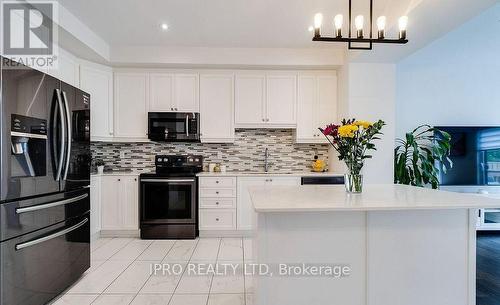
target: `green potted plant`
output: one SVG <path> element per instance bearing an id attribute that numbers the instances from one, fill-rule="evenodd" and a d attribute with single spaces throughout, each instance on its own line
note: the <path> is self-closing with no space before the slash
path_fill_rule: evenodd
<path id="1" fill-rule="evenodd" d="M 97 167 L 98 174 L 103 174 L 104 168 L 105 163 L 104 162 L 102 159 L 95 159 L 95 163 L 94 161 L 96 167 Z"/>
<path id="2" fill-rule="evenodd" d="M 406 133 L 405 139 L 396 139 L 397 145 L 395 149 L 394 179 L 394 183 L 424 187 L 430 185 L 433 189 L 437 189 L 439 184 L 439 171 L 446 173 L 448 169 L 452 168 L 453 164 L 449 157 L 451 146 L 450 142 L 451 136 L 445 132 L 427 125 L 421 125 L 410 132 Z"/>

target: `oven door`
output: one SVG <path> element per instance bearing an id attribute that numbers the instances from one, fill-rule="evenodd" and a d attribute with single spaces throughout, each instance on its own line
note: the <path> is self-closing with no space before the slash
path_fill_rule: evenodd
<path id="1" fill-rule="evenodd" d="M 141 179 L 141 224 L 192 224 L 196 222 L 196 180 L 193 176 L 192 178 L 157 178 Z"/>

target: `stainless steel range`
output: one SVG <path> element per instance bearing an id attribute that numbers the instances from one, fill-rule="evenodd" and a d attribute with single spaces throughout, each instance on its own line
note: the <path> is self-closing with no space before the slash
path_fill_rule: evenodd
<path id="1" fill-rule="evenodd" d="M 140 230 L 142 239 L 192 239 L 196 238 L 198 234 L 197 215 L 197 182 L 196 173 L 202 171 L 203 161 L 202 156 L 190 155 L 185 156 L 179 155 L 159 155 L 155 157 L 156 172 L 151 173 L 140 174 Z"/>

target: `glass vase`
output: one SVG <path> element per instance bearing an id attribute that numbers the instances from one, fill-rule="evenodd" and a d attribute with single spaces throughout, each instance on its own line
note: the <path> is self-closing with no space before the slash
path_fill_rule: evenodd
<path id="1" fill-rule="evenodd" d="M 362 192 L 363 184 L 363 176 L 359 174 L 353 174 L 347 173 L 349 174 L 345 174 L 345 187 L 347 192 L 350 193 L 360 193 Z"/>

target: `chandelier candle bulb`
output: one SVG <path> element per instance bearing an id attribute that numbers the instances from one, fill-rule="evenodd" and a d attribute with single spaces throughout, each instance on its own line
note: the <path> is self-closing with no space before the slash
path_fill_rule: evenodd
<path id="1" fill-rule="evenodd" d="M 377 19 L 378 35 L 378 39 L 383 39 L 385 38 L 385 34 L 386 18 L 385 16 L 381 16 Z"/>
<path id="2" fill-rule="evenodd" d="M 406 31 L 408 22 L 408 18 L 407 16 L 403 16 L 399 18 L 399 39 L 404 40 L 406 39 Z"/>
<path id="3" fill-rule="evenodd" d="M 342 36 L 343 16 L 344 15 L 339 14 L 334 17 L 334 23 L 336 32 L 336 36 L 337 38 L 341 38 Z"/>
<path id="4" fill-rule="evenodd" d="M 314 17 L 314 21 L 315 37 L 319 37 L 320 35 L 320 30 L 322 23 L 323 19 L 323 15 L 320 13 L 316 13 Z"/>
<path id="5" fill-rule="evenodd" d="M 364 18 L 362 15 L 358 15 L 355 19 L 355 25 L 357 32 L 357 38 L 363 38 L 363 34 Z"/>

